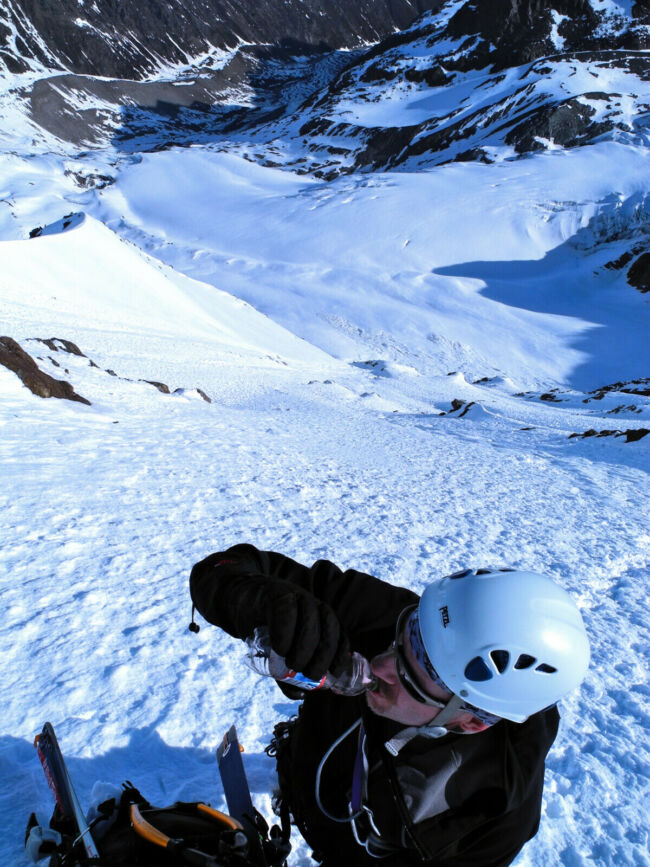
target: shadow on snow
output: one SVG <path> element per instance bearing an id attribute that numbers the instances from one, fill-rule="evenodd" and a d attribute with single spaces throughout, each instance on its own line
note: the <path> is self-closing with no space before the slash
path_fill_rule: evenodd
<path id="1" fill-rule="evenodd" d="M 575 334 L 568 337 L 572 348 L 584 354 L 585 360 L 576 366 L 567 379 L 566 385 L 580 391 L 588 391 L 614 382 L 647 376 L 650 359 L 648 351 L 649 307 L 646 299 L 623 279 L 619 273 L 605 268 L 605 263 L 622 254 L 621 237 L 598 238 L 602 233 L 603 215 L 595 215 L 587 226 L 537 260 L 474 261 L 435 269 L 433 273 L 445 276 L 463 277 L 481 280 L 486 285 L 479 290 L 481 295 L 508 306 L 532 312 L 569 318 L 575 322 Z M 627 239 L 627 247 L 634 246 L 629 234 L 622 229 L 621 236 Z"/>
<path id="2" fill-rule="evenodd" d="M 84 809 L 109 797 L 128 779 L 156 806 L 166 806 L 178 800 L 207 802 L 218 809 L 227 810 L 214 749 L 170 746 L 152 726 L 131 731 L 128 745 L 103 752 L 101 743 L 91 741 L 87 747 L 95 753 L 87 759 L 66 754 L 65 729 L 59 732 L 60 742 L 73 783 Z M 53 810 L 54 801 L 32 742 L 5 735 L 0 740 L 0 811 L 5 823 L 0 846 L 0 863 L 18 865 L 29 863 L 24 853 L 24 833 L 30 813 L 35 810 L 40 821 L 47 823 Z M 275 783 L 274 761 L 262 753 L 244 755 L 246 770 L 254 800 L 258 794 L 271 792 Z"/>

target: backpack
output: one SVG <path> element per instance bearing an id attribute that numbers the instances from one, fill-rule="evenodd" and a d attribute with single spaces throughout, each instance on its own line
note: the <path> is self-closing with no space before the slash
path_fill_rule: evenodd
<path id="1" fill-rule="evenodd" d="M 164 808 L 153 807 L 128 780 L 119 799 L 113 798 L 97 806 L 97 816 L 91 823 L 92 836 L 99 852 L 99 858 L 88 858 L 74 822 L 63 816 L 58 806 L 54 810 L 48 830 L 40 827 L 34 814 L 30 817 L 26 837 L 26 849 L 35 861 L 50 856 L 49 867 L 182 867 L 285 867 L 290 844 L 276 825 L 271 830 L 259 812 L 252 818 L 258 839 L 253 847 L 240 822 L 201 802 L 179 802 Z"/>

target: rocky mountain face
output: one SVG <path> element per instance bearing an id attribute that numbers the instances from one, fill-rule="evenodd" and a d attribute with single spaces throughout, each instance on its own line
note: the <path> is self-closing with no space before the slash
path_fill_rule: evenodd
<path id="1" fill-rule="evenodd" d="M 169 64 L 182 64 L 218 49 L 232 49 L 241 43 L 301 45 L 307 51 L 311 48 L 332 49 L 357 46 L 365 42 L 376 42 L 398 28 L 406 28 L 421 12 L 440 6 L 440 0 L 359 0 L 353 3 L 342 0 L 256 0 L 255 4 L 234 0 L 77 0 L 2 0 L 0 12 L 0 60 L 10 72 L 24 72 L 37 64 L 72 73 L 139 80 Z"/>
<path id="2" fill-rule="evenodd" d="M 135 4 L 117 0 L 4 0 L 4 63 L 8 68 L 33 70 L 17 77 L 11 95 L 37 131 L 85 147 L 110 145 L 127 152 L 198 143 L 222 144 L 254 160 L 328 178 L 350 171 L 420 168 L 457 160 L 492 161 L 517 158 L 538 150 L 584 145 L 606 136 L 647 144 L 650 107 L 650 1 L 597 0 L 361 0 L 353 5 L 339 0 L 269 0 L 252 5 L 223 0 L 144 0 Z M 365 40 L 376 41 L 370 49 L 359 44 Z M 38 63 L 50 72 L 33 73 Z"/>
<path id="3" fill-rule="evenodd" d="M 650 22 L 650 7 L 647 0 L 631 4 L 631 18 L 625 16 L 622 5 L 593 3 L 588 0 L 518 0 L 495 0 L 490 4 L 477 2 L 464 4 L 449 21 L 448 32 L 452 38 L 475 37 L 476 42 L 459 66 L 466 68 L 480 68 L 492 63 L 494 71 L 533 62 L 541 57 L 556 54 L 559 48 L 575 51 L 593 51 L 607 49 L 643 50 L 650 45 L 650 39 L 646 25 Z"/>
<path id="4" fill-rule="evenodd" d="M 604 135 L 623 136 L 645 142 L 647 135 L 646 115 L 650 107 L 650 57 L 645 50 L 650 44 L 650 4 L 636 3 L 628 15 L 616 4 L 590 0 L 478 0 L 462 3 L 446 2 L 438 13 L 424 16 L 409 29 L 389 38 L 352 62 L 304 111 L 300 134 L 309 138 L 311 154 L 322 163 L 315 170 L 327 173 L 331 162 L 339 171 L 421 166 L 459 160 L 491 161 L 556 146 L 569 147 L 586 144 Z M 393 123 L 392 103 L 399 101 L 410 110 L 400 112 L 400 123 Z M 420 115 L 418 123 L 410 122 L 410 116 Z"/>
<path id="5" fill-rule="evenodd" d="M 129 142 L 128 150 L 161 146 L 161 142 L 183 144 L 195 140 L 207 126 L 211 138 L 225 128 L 247 125 L 286 110 L 331 80 L 349 62 L 351 49 L 378 40 L 410 23 L 424 11 L 438 8 L 444 0 L 359 0 L 353 4 L 338 0 L 262 0 L 253 4 L 223 0 L 145 0 L 133 4 L 122 0 L 0 0 L 0 70 L 19 78 L 9 97 L 19 103 L 23 114 L 35 125 L 36 139 L 41 131 L 63 141 L 90 146 Z"/>

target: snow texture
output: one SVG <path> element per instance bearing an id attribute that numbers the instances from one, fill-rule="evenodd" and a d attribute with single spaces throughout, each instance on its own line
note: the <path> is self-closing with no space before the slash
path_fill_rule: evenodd
<path id="1" fill-rule="evenodd" d="M 47 374 L 68 381 L 91 405 L 34 396 L 10 370 L 0 366 L 0 650 L 3 660 L 0 747 L 0 863 L 24 866 L 23 831 L 32 808 L 46 822 L 53 804 L 31 741 L 47 718 L 55 725 L 83 805 L 90 806 L 128 777 L 155 803 L 200 799 L 225 808 L 213 750 L 232 721 L 237 723 L 255 804 L 269 818 L 274 765 L 263 753 L 275 720 L 292 716 L 297 706 L 242 664 L 243 646 L 206 624 L 196 636 L 189 632 L 188 572 L 197 558 L 246 540 L 309 563 L 324 557 L 421 592 L 431 579 L 470 565 L 500 564 L 546 571 L 573 594 L 584 614 L 594 658 L 584 686 L 561 703 L 562 729 L 549 757 L 542 827 L 515 862 L 518 867 L 648 866 L 648 697 L 649 437 L 649 296 L 629 286 L 620 261 L 646 242 L 650 165 L 645 141 L 629 139 L 535 152 L 524 159 L 454 163 L 416 170 L 354 173 L 328 181 L 243 159 L 240 143 L 205 143 L 141 154 L 110 147 L 81 151 L 35 131 L 6 80 L 0 170 L 0 332 L 17 340 Z M 296 836 L 291 864 L 308 867 L 309 850 Z M 413 109 L 396 94 L 386 123 Z M 569 438 L 593 430 L 611 435 Z"/>

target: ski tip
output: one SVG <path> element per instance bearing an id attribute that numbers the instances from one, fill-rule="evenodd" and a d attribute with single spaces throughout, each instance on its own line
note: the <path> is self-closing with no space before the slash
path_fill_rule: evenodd
<path id="1" fill-rule="evenodd" d="M 217 748 L 217 756 L 219 760 L 227 755 L 232 745 L 236 745 L 238 753 L 244 753 L 245 749 L 239 741 L 234 723 L 224 735 L 221 742 Z"/>
<path id="2" fill-rule="evenodd" d="M 53 733 L 53 728 L 52 724 L 48 721 L 46 721 L 43 726 L 40 732 L 35 735 L 34 740 L 34 747 L 38 748 L 40 742 L 44 735 L 46 735 L 51 732 Z"/>

